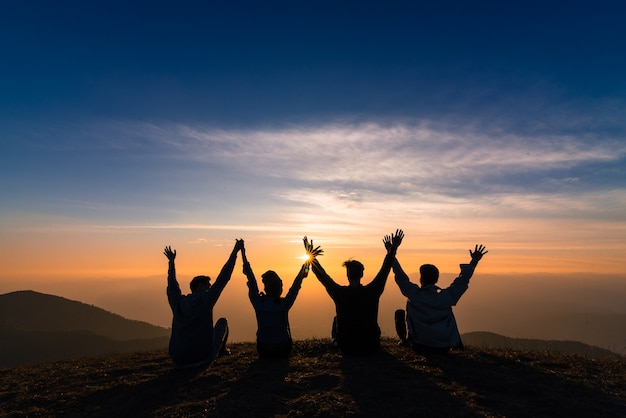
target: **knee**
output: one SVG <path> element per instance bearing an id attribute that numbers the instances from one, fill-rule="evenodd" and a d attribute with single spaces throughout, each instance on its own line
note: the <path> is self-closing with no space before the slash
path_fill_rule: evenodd
<path id="1" fill-rule="evenodd" d="M 228 324 L 228 320 L 225 318 L 220 318 L 216 321 L 214 329 L 219 333 L 227 333 L 229 328 Z"/>

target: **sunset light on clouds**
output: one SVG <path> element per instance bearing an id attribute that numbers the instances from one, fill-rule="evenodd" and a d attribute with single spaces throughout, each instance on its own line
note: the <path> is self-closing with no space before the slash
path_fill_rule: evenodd
<path id="1" fill-rule="evenodd" d="M 365 279 L 373 277 L 384 257 L 383 236 L 401 227 L 407 235 L 397 254 L 407 272 L 413 273 L 425 262 L 437 264 L 444 273 L 455 274 L 475 243 L 485 244 L 489 250 L 476 275 L 591 273 L 610 276 L 617 292 L 626 293 L 626 62 L 620 53 L 625 29 L 611 8 L 574 2 L 566 6 L 505 6 L 497 2 L 445 6 L 395 5 L 379 6 L 318 4 L 233 7 L 158 2 L 74 4 L 34 2 L 31 7 L 4 4 L 0 19 L 4 64 L 0 70 L 0 227 L 3 258 L 0 293 L 29 288 L 99 304 L 101 298 L 87 283 L 98 283 L 99 290 L 125 301 L 140 289 L 163 297 L 167 262 L 162 252 L 166 244 L 178 249 L 177 265 L 183 289 L 194 274 L 217 274 L 237 238 L 244 238 L 255 271 L 276 270 L 289 284 L 302 264 L 304 234 L 325 250 L 321 263 L 338 282 L 346 279 L 341 261 L 355 257 L 366 265 Z M 311 274 L 294 309 L 327 300 L 320 283 Z M 248 308 L 240 260 L 222 301 L 239 301 Z M 402 304 L 392 273 L 385 292 Z M 168 306 L 163 298 L 162 317 L 151 322 L 167 326 Z M 109 309 L 119 308 L 109 297 Z"/>
<path id="2" fill-rule="evenodd" d="M 70 274 L 85 261 L 99 264 L 88 255 L 93 244 L 96 259 L 124 258 L 113 249 L 127 247 L 123 241 L 132 240 L 136 246 L 128 255 L 128 266 L 107 260 L 108 268 L 136 270 L 154 238 L 184 237 L 178 245 L 225 245 L 241 235 L 283 246 L 304 233 L 323 240 L 326 245 L 347 248 L 379 246 L 381 236 L 398 226 L 408 231 L 406 246 L 425 250 L 463 248 L 479 239 L 489 242 L 501 254 L 489 264 L 499 272 L 597 270 L 598 257 L 603 260 L 601 272 L 621 273 L 624 229 L 622 208 L 626 207 L 626 192 L 617 186 L 597 188 L 598 170 L 618 169 L 626 154 L 626 143 L 611 138 L 583 139 L 555 136 L 506 138 L 465 129 L 461 132 L 406 125 L 332 125 L 306 129 L 228 131 L 177 125 L 160 127 L 140 124 L 109 131 L 99 125 L 98 136 L 111 137 L 111 142 L 89 137 L 82 129 L 79 139 L 70 133 L 46 149 L 37 166 L 46 171 L 45 186 L 34 195 L 8 202 L 4 224 L 10 233 L 31 236 L 45 248 L 56 247 L 60 236 L 80 247 L 68 253 L 57 273 Z M 576 266 L 566 266 L 547 254 L 568 250 L 569 263 L 576 259 Z M 55 168 L 68 149 L 82 157 L 64 162 L 59 174 Z M 521 253 L 535 261 L 518 265 L 514 258 Z M 17 191 L 28 187 L 24 178 L 12 182 Z M 14 275 L 29 269 L 33 263 L 15 267 Z M 76 170 L 77 178 L 69 177 L 65 170 Z M 143 274 L 154 273 L 148 264 Z M 33 198 L 38 203 L 21 206 Z"/>

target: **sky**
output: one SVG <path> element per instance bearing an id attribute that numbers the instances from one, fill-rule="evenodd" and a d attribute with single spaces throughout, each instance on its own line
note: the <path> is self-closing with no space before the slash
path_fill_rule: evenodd
<path id="1" fill-rule="evenodd" d="M 626 103 L 625 6 L 620 2 L 502 2 L 494 1 L 392 2 L 228 2 L 227 6 L 193 1 L 25 1 L 0 4 L 0 251 L 4 254 L 0 293 L 30 288 L 112 307 L 118 312 L 161 324 L 167 322 L 167 306 L 159 306 L 161 319 L 144 314 L 160 302 L 138 302 L 144 293 L 163 297 L 167 261 L 162 252 L 165 244 L 177 249 L 177 269 L 183 291 L 194 274 L 217 275 L 237 238 L 244 238 L 249 258 L 257 274 L 273 268 L 289 283 L 300 268 L 304 234 L 326 250 L 321 262 L 338 283 L 346 280 L 341 262 L 352 257 L 366 264 L 365 279 L 375 276 L 385 253 L 381 238 L 401 227 L 406 235 L 397 255 L 407 272 L 416 272 L 422 263 L 436 263 L 442 272 L 453 275 L 477 243 L 489 249 L 477 272 L 489 275 L 557 274 L 611 277 L 609 286 L 626 294 Z M 304 282 L 302 312 L 314 310 L 318 303 L 333 311 L 314 276 Z M 248 303 L 238 261 L 230 304 Z M 391 279 L 387 291 L 401 299 Z"/>

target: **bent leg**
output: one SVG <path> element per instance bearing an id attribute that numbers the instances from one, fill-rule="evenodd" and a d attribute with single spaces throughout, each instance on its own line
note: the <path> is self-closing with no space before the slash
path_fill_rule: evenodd
<path id="1" fill-rule="evenodd" d="M 339 346 L 337 324 L 337 318 L 336 315 L 333 319 L 332 328 L 331 332 L 332 342 L 335 347 Z"/>
<path id="2" fill-rule="evenodd" d="M 408 345 L 407 336 L 406 314 L 403 309 L 399 309 L 395 311 L 394 317 L 396 333 L 400 339 L 400 345 Z"/>
<path id="3" fill-rule="evenodd" d="M 226 345 L 229 335 L 229 331 L 228 322 L 226 318 L 219 318 L 216 323 L 214 329 L 214 335 L 213 346 L 211 356 L 211 361 L 215 360 L 217 357 L 226 353 Z"/>

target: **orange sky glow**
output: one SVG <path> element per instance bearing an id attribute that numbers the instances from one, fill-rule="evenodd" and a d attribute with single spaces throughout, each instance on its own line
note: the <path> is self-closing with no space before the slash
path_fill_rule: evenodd
<path id="1" fill-rule="evenodd" d="M 277 271 L 288 289 L 301 266 L 304 253 L 300 235 L 280 228 L 232 228 L 214 229 L 63 227 L 57 225 L 46 228 L 4 228 L 11 236 L 0 244 L 5 260 L 0 279 L 0 293 L 28 289 L 61 296 L 98 306 L 126 317 L 168 327 L 172 318 L 165 296 L 167 260 L 163 253 L 164 245 L 170 245 L 177 250 L 177 274 L 183 292 L 189 292 L 188 282 L 197 274 L 206 274 L 215 278 L 228 256 L 237 237 L 245 238 L 248 257 L 257 276 L 269 269 Z M 467 294 L 456 309 L 462 331 L 481 330 L 487 325 L 474 317 L 501 299 L 491 285 L 503 286 L 499 293 L 515 292 L 520 303 L 535 304 L 532 295 L 524 295 L 515 289 L 525 284 L 536 287 L 536 274 L 555 274 L 567 281 L 568 276 L 577 277 L 586 272 L 615 277 L 602 284 L 620 292 L 626 292 L 623 230 L 620 225 L 582 225 L 567 222 L 513 221 L 478 222 L 470 220 L 435 223 L 439 230 L 421 223 L 404 228 L 405 238 L 398 252 L 398 259 L 414 281 L 418 281 L 418 267 L 424 263 L 436 264 L 442 272 L 441 286 L 446 286 L 458 271 L 458 264 L 469 261 L 468 250 L 478 243 L 486 245 L 489 252 L 479 265 Z M 321 245 L 326 253 L 319 258 L 327 272 L 339 283 L 346 284 L 343 261 L 353 258 L 365 263 L 364 283 L 368 282 L 380 268 L 385 252 L 381 238 L 395 230 L 395 225 L 386 230 L 351 227 L 320 228 L 320 233 L 307 233 L 316 245 Z M 305 282 L 290 315 L 295 338 L 326 337 L 335 306 L 312 273 Z M 247 297 L 247 289 L 239 257 L 231 280 L 215 309 L 215 316 L 227 316 L 231 324 L 231 340 L 236 341 L 252 341 L 256 330 L 253 311 Z M 383 335 L 393 336 L 392 312 L 406 303 L 393 280 L 392 272 L 381 300 L 379 317 Z M 507 291 L 509 277 L 516 277 Z M 569 301 L 554 299 L 554 305 Z M 502 333 L 510 331 L 503 325 Z M 578 283 L 578 278 L 568 281 Z"/>

